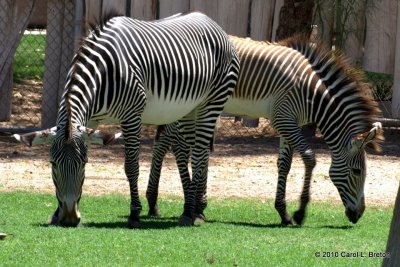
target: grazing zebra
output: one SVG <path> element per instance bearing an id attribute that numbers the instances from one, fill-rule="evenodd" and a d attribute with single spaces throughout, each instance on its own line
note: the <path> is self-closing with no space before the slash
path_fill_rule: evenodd
<path id="1" fill-rule="evenodd" d="M 380 149 L 376 142 L 382 138 L 379 124 L 374 123 L 380 113 L 375 103 L 367 96 L 371 89 L 363 81 L 361 74 L 352 69 L 342 56 L 336 55 L 319 44 L 311 44 L 304 38 L 296 37 L 277 43 L 260 42 L 235 37 L 231 38 L 240 56 L 240 72 L 237 84 L 233 94 L 224 107 L 224 111 L 234 114 L 269 118 L 271 124 L 280 135 L 280 149 L 277 163 L 279 175 L 276 194 L 275 205 L 284 225 L 294 223 L 287 211 L 285 199 L 286 181 L 291 165 L 294 150 L 298 151 L 305 165 L 305 177 L 299 210 L 294 213 L 294 221 L 298 224 L 302 224 L 309 199 L 311 175 L 316 163 L 315 156 L 301 132 L 301 126 L 313 123 L 317 125 L 332 153 L 332 161 L 329 173 L 332 181 L 337 188 L 346 210 L 346 215 L 351 222 L 356 223 L 362 215 L 365 208 L 364 193 L 364 185 L 366 173 L 365 147 Z M 171 145 L 176 156 L 185 194 L 190 180 L 187 170 L 187 160 L 190 150 L 184 143 L 179 133 L 179 122 L 164 126 L 164 132 L 158 133 L 159 139 L 155 141 L 152 165 L 146 196 L 149 203 L 149 214 L 159 216 L 157 204 L 158 186 L 163 158 Z M 203 195 L 199 193 L 198 210 L 206 206 L 206 188 L 202 187 Z M 200 219 L 204 219 L 204 214 L 200 213 Z"/>
<path id="2" fill-rule="evenodd" d="M 141 124 L 166 124 L 180 120 L 187 145 L 191 147 L 193 164 L 195 171 L 180 221 L 181 226 L 192 224 L 195 205 L 195 191 L 207 181 L 201 181 L 202 173 L 208 164 L 209 144 L 212 138 L 216 121 L 235 85 L 239 70 L 239 61 L 236 51 L 225 32 L 211 19 L 201 13 L 177 14 L 159 21 L 145 22 L 121 16 L 109 16 L 103 23 L 92 30 L 74 57 L 68 74 L 63 97 L 60 105 L 56 127 L 47 130 L 14 137 L 29 145 L 44 143 L 52 143 L 50 152 L 52 167 L 52 174 L 58 201 L 58 207 L 52 218 L 52 223 L 75 227 L 81 219 L 78 209 L 84 178 L 84 168 L 87 161 L 87 147 L 89 143 L 108 144 L 115 136 L 93 130 L 102 122 L 120 123 L 125 145 L 125 171 L 129 181 L 131 200 L 128 227 L 133 228 L 139 227 L 139 215 L 142 208 L 139 198 L 137 183 L 139 171 L 138 159 Z"/>

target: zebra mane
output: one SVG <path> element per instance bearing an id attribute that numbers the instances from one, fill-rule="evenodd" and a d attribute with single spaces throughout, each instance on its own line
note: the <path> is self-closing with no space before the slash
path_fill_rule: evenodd
<path id="1" fill-rule="evenodd" d="M 110 9 L 105 13 L 103 15 L 98 21 L 97 17 L 94 21 L 87 23 L 85 23 L 86 28 L 86 32 L 93 32 L 94 35 L 98 36 L 100 32 L 107 23 L 110 20 L 115 17 L 121 16 L 125 16 L 122 13 L 114 9 Z"/>
<path id="2" fill-rule="evenodd" d="M 82 53 L 84 47 L 89 45 L 87 41 L 89 39 L 94 39 L 100 35 L 100 31 L 104 28 L 108 21 L 115 17 L 124 15 L 115 10 L 111 9 L 100 18 L 100 21 L 96 20 L 89 23 L 85 22 L 83 23 L 85 32 L 89 33 L 88 35 L 79 39 L 79 47 L 76 52 L 74 57 L 73 57 L 67 78 L 67 83 L 69 83 L 75 79 L 75 74 L 78 70 L 76 63 L 79 62 L 80 57 Z M 70 87 L 66 86 L 66 91 L 64 96 L 65 100 L 65 105 L 67 116 L 67 123 L 65 132 L 65 136 L 68 143 L 72 138 L 72 114 L 71 95 L 73 92 Z"/>
<path id="3" fill-rule="evenodd" d="M 113 18 L 116 17 L 123 16 L 125 15 L 115 9 L 111 9 L 105 13 L 104 14 L 101 18 L 94 18 L 93 21 L 87 21 L 85 18 L 82 23 L 82 28 L 86 35 L 78 38 L 78 42 L 79 46 L 77 53 L 80 52 L 82 46 L 86 44 L 86 40 L 89 38 L 94 38 L 97 36 L 99 36 L 101 31 L 107 23 L 109 21 Z"/>
<path id="4" fill-rule="evenodd" d="M 67 94 L 65 94 L 65 105 L 67 116 L 67 124 L 65 128 L 65 137 L 68 144 L 72 139 L 72 112 L 70 100 L 70 96 Z"/>
<path id="5" fill-rule="evenodd" d="M 348 91 L 345 96 L 338 97 L 338 102 L 348 95 L 352 95 L 356 96 L 354 100 L 359 104 L 359 108 L 364 117 L 364 123 L 360 123 L 360 126 L 355 134 L 354 139 L 370 131 L 374 122 L 381 116 L 381 111 L 378 107 L 376 101 L 373 100 L 373 96 L 372 87 L 366 79 L 364 72 L 351 66 L 348 60 L 342 52 L 337 50 L 334 51 L 328 48 L 321 42 L 311 43 L 309 38 L 303 35 L 299 35 L 274 43 L 268 43 L 274 45 L 282 45 L 296 50 L 306 57 L 317 74 L 322 78 L 329 73 L 332 76 L 328 80 L 334 81 L 340 78 L 344 79 L 339 86 L 334 86 L 331 90 L 333 95 L 339 92 L 342 88 L 346 87 Z M 376 141 L 370 143 L 368 146 L 375 150 L 379 150 L 378 142 L 383 140 L 383 136 L 380 132 L 375 139 Z M 320 70 L 324 65 L 324 70 Z M 325 79 L 324 83 L 329 82 Z M 325 84 L 327 88 L 329 84 Z"/>

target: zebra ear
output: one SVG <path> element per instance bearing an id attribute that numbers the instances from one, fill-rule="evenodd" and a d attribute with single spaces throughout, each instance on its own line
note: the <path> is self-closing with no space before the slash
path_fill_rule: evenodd
<path id="1" fill-rule="evenodd" d="M 365 148 L 370 147 L 375 150 L 379 151 L 379 145 L 374 141 L 379 141 L 383 140 L 382 131 L 382 126 L 380 122 L 377 122 L 373 124 L 373 128 L 368 132 L 366 132 L 357 136 L 356 138 L 352 140 L 352 144 L 355 145 L 359 149 L 367 149 Z"/>
<path id="2" fill-rule="evenodd" d="M 380 122 L 376 122 L 373 124 L 373 128 L 367 133 L 366 133 L 360 148 L 364 149 L 367 147 L 365 146 L 370 146 L 374 149 L 379 151 L 379 145 L 375 142 L 373 142 L 377 140 L 379 141 L 383 140 L 382 129 L 382 125 Z"/>
<path id="3" fill-rule="evenodd" d="M 116 139 L 118 139 L 121 135 L 121 133 L 113 134 L 108 133 L 100 131 L 101 130 L 95 130 L 90 128 L 82 127 L 82 126 L 78 128 L 82 133 L 82 138 L 84 139 L 85 143 L 92 144 L 108 145 L 109 144 Z"/>
<path id="4" fill-rule="evenodd" d="M 33 132 L 20 135 L 19 134 L 15 134 L 13 135 L 15 139 L 29 146 L 43 144 L 47 144 L 52 143 L 56 135 L 57 127 L 52 128 L 40 131 Z"/>

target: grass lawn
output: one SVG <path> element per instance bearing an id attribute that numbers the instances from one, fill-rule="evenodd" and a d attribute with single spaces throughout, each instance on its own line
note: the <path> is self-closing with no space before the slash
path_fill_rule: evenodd
<path id="1" fill-rule="evenodd" d="M 33 34 L 24 34 L 21 39 L 20 43 L 17 49 L 14 57 L 13 66 L 13 75 L 14 81 L 18 83 L 22 80 L 27 79 L 34 79 L 39 80 L 43 79 L 44 71 L 45 44 L 46 35 L 42 34 L 35 35 Z"/>
<path id="2" fill-rule="evenodd" d="M 310 206 L 309 213 L 303 227 L 280 227 L 278 216 L 274 210 L 272 202 L 262 203 L 256 200 L 233 199 L 229 200 L 210 200 L 206 213 L 208 220 L 207 224 L 186 228 L 177 227 L 177 218 L 182 210 L 182 200 L 178 198 L 165 198 L 159 203 L 164 216 L 162 219 L 152 219 L 142 214 L 142 230 L 130 230 L 125 228 L 129 205 L 129 197 L 119 195 L 96 197 L 84 196 L 81 201 L 82 227 L 74 228 L 49 227 L 46 223 L 55 208 L 55 197 L 50 195 L 16 192 L 0 194 L 0 231 L 9 234 L 4 240 L 0 240 L 0 265 L 5 266 L 203 266 L 211 265 L 220 266 L 361 266 L 380 266 L 383 258 L 367 256 L 369 252 L 384 252 L 386 244 L 392 212 L 392 208 L 367 207 L 364 217 L 355 225 L 350 224 L 345 217 L 343 208 L 338 205 L 314 202 Z M 290 210 L 294 211 L 295 205 L 289 205 Z M 320 253 L 318 258 L 315 253 Z"/>

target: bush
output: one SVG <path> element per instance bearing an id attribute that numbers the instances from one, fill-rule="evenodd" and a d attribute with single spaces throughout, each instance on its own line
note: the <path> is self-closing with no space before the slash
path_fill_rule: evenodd
<path id="1" fill-rule="evenodd" d="M 371 83 L 373 87 L 373 92 L 375 100 L 384 101 L 390 101 L 392 97 L 393 75 L 381 73 L 371 72 L 366 72 L 366 76 L 367 78 Z"/>

